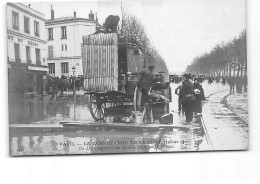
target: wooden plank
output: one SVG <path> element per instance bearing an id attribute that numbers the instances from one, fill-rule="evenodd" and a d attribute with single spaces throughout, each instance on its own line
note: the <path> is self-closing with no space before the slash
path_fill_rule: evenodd
<path id="1" fill-rule="evenodd" d="M 72 122 L 61 122 L 59 123 L 63 125 L 63 127 L 70 128 L 68 127 L 75 128 L 82 128 L 95 127 L 120 128 L 132 128 L 143 129 L 141 128 L 154 129 L 169 128 L 184 129 L 189 128 L 189 127 L 184 125 L 178 124 L 165 125 L 163 124 L 141 124 L 127 123 L 129 124 L 123 123 L 113 123 L 95 122 L 82 122 L 74 121 L 76 122 L 70 121 Z"/>
<path id="2" fill-rule="evenodd" d="M 62 128 L 63 126 L 59 124 L 10 124 L 9 127 L 12 128 Z"/>

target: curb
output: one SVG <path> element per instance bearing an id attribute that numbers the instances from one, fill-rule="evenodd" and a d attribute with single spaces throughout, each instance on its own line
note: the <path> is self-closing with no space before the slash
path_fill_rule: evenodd
<path id="1" fill-rule="evenodd" d="M 248 120 L 246 119 L 242 116 L 229 104 L 227 99 L 229 95 L 230 97 L 230 94 L 229 94 L 224 97 L 224 102 L 227 107 L 235 114 L 245 123 L 248 125 Z"/>

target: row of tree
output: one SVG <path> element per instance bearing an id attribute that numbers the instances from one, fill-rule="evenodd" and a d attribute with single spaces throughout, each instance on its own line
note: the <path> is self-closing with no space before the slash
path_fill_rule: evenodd
<path id="1" fill-rule="evenodd" d="M 149 55 L 153 57 L 155 61 L 155 63 L 150 63 L 156 66 L 156 71 L 163 71 L 168 72 L 167 66 L 165 62 L 151 42 L 148 36 L 147 35 L 146 31 L 140 20 L 135 16 L 130 13 L 124 8 L 122 6 L 122 16 L 121 14 L 122 19 L 118 28 L 121 34 L 123 34 L 125 37 L 131 39 L 132 37 L 135 41 L 136 46 L 141 50 L 143 54 L 145 54 Z"/>
<path id="2" fill-rule="evenodd" d="M 195 58 L 191 64 L 187 67 L 186 72 L 198 74 L 203 74 L 207 76 L 222 77 L 240 77 L 247 76 L 247 70 L 246 37 L 246 30 L 244 30 L 238 37 L 233 39 L 233 40 L 226 43 L 218 44 L 211 51 L 200 56 Z"/>

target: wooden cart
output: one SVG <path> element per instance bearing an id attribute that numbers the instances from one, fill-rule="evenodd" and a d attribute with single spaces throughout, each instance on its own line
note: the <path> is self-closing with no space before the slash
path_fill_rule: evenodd
<path id="1" fill-rule="evenodd" d="M 155 60 L 152 56 L 142 53 L 139 47 L 136 43 L 134 39 L 125 37 L 115 33 L 98 33 L 82 37 L 83 39 L 82 57 L 84 76 L 84 88 L 89 96 L 89 109 L 95 121 L 103 121 L 105 116 L 127 116 L 133 110 L 135 95 L 135 89 L 140 77 L 141 72 L 150 65 L 154 64 Z M 161 89 L 162 93 L 166 98 L 171 99 L 170 88 L 169 83 L 164 83 L 165 89 Z M 147 103 L 150 107 L 151 109 L 152 103 Z M 169 106 L 167 101 L 164 106 Z M 167 111 L 162 113 L 168 113 Z"/>

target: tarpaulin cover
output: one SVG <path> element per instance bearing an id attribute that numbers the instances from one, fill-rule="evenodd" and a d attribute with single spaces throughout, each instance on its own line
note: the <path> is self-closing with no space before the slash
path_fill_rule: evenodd
<path id="1" fill-rule="evenodd" d="M 100 33 L 86 36 L 83 36 L 83 57 L 82 62 L 83 60 L 84 84 L 84 88 L 88 91 L 118 91 L 118 47 L 117 42 L 118 44 L 118 38 L 116 33 L 110 33 L 108 34 Z"/>

